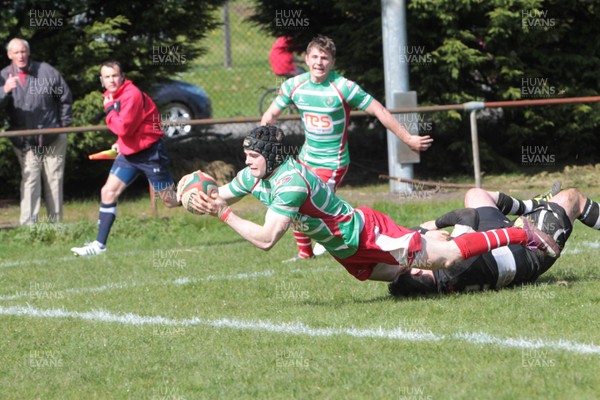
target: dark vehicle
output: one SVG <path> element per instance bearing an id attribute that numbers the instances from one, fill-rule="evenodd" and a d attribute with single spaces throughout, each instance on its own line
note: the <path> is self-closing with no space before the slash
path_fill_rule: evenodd
<path id="1" fill-rule="evenodd" d="M 162 127 L 167 139 L 171 139 L 188 135 L 194 130 L 198 131 L 200 126 L 185 125 L 182 121 L 197 119 L 207 119 L 212 117 L 212 107 L 210 99 L 206 92 L 199 87 L 186 82 L 175 80 L 165 80 L 152 85 L 150 92 L 151 96 L 158 108 L 161 118 L 161 124 L 168 122 L 181 122 L 170 126 L 164 125 Z"/>

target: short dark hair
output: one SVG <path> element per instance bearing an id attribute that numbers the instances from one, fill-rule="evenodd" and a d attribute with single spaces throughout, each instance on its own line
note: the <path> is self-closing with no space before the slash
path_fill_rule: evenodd
<path id="1" fill-rule="evenodd" d="M 107 60 L 102 63 L 100 67 L 100 71 L 103 67 L 114 68 L 118 68 L 120 73 L 123 74 L 123 70 L 121 66 L 120 62 L 119 62 L 115 60 Z"/>
<path id="2" fill-rule="evenodd" d="M 391 283 L 388 286 L 389 293 L 394 297 L 411 297 L 430 294 L 437 292 L 437 286 L 432 276 L 427 274 L 413 275 L 409 271 L 401 274 Z"/>

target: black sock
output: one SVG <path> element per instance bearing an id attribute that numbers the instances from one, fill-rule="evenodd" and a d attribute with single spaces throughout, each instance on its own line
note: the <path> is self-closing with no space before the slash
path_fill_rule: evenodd
<path id="1" fill-rule="evenodd" d="M 496 204 L 499 210 L 505 215 L 521 215 L 525 213 L 530 212 L 538 205 L 537 201 L 532 199 L 530 200 L 520 200 L 499 191 L 499 198 Z"/>
<path id="2" fill-rule="evenodd" d="M 583 212 L 578 218 L 581 222 L 590 227 L 594 229 L 600 230 L 600 207 L 599 203 L 595 202 L 590 199 L 587 199 Z"/>

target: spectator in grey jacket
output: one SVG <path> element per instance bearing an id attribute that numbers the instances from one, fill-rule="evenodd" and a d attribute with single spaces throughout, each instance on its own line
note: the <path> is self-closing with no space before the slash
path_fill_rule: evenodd
<path id="1" fill-rule="evenodd" d="M 72 119 L 72 96 L 69 87 L 59 72 L 47 63 L 31 61 L 29 44 L 24 39 L 14 38 L 7 44 L 7 54 L 12 63 L 0 72 L 0 107 L 6 107 L 9 118 L 10 130 L 54 128 L 70 126 Z M 20 224 L 33 224 L 37 222 L 41 204 L 42 185 L 49 223 L 62 221 L 63 207 L 63 182 L 67 140 L 67 134 L 43 135 L 23 136 L 11 138 L 21 168 L 20 205 Z"/>

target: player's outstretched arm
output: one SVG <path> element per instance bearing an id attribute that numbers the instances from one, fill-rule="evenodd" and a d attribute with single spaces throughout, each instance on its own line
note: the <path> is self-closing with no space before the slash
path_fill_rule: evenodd
<path id="1" fill-rule="evenodd" d="M 378 100 L 373 99 L 373 100 L 365 110 L 368 113 L 378 118 L 379 121 L 388 129 L 393 132 L 396 136 L 410 147 L 414 151 L 425 151 L 431 146 L 433 139 L 429 136 L 411 135 Z"/>
<path id="2" fill-rule="evenodd" d="M 263 115 L 261 119 L 261 126 L 270 125 L 274 125 L 282 111 L 282 109 L 277 106 L 275 102 L 276 101 L 273 101 L 267 110 Z"/>
<path id="3" fill-rule="evenodd" d="M 266 251 L 270 250 L 281 238 L 285 234 L 291 223 L 291 219 L 275 212 L 269 209 L 266 214 L 265 218 L 265 222 L 262 226 L 253 222 L 244 219 L 236 215 L 232 212 L 225 218 L 222 217 L 225 223 L 238 233 L 238 234 L 258 248 Z"/>
<path id="4" fill-rule="evenodd" d="M 229 185 L 224 185 L 219 187 L 219 197 L 220 197 L 225 200 L 228 205 L 231 205 L 237 202 L 243 198 L 244 197 L 238 197 L 234 195 L 231 191 L 229 187 Z"/>
<path id="5" fill-rule="evenodd" d="M 222 187 L 219 190 L 219 195 L 215 197 L 210 197 L 203 193 L 193 199 L 192 206 L 197 212 L 214 216 L 219 218 L 245 239 L 257 247 L 263 250 L 269 250 L 280 240 L 291 224 L 291 218 L 279 214 L 269 209 L 266 214 L 263 226 L 242 218 L 233 213 L 229 206 L 237 197 L 233 196 L 228 200 L 220 195 Z M 228 196 L 225 190 L 223 195 Z"/>

